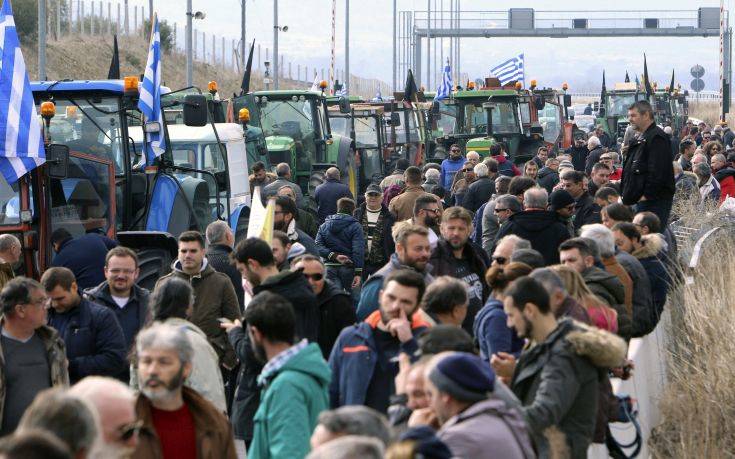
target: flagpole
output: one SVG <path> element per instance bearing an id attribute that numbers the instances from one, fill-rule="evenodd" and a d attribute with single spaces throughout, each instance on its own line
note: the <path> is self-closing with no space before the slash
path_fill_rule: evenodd
<path id="1" fill-rule="evenodd" d="M 46 12 L 46 1 L 38 1 L 38 79 L 42 81 L 46 81 L 46 27 L 47 23 Z"/>

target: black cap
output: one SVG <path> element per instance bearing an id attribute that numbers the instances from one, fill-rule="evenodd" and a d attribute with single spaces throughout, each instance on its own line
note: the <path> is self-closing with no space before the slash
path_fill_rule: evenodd
<path id="1" fill-rule="evenodd" d="M 571 194 L 566 190 L 560 189 L 552 192 L 549 198 L 550 207 L 552 211 L 556 211 L 570 205 L 575 203 L 575 200 Z"/>
<path id="2" fill-rule="evenodd" d="M 378 185 L 372 184 L 371 184 L 367 187 L 366 192 L 366 194 L 382 194 L 382 190 L 381 189 Z"/>

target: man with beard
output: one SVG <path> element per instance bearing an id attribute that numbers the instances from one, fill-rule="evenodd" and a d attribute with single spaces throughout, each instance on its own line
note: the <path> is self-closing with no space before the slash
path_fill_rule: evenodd
<path id="1" fill-rule="evenodd" d="M 580 171 L 584 171 L 587 156 L 589 151 L 587 147 L 587 143 L 585 139 L 585 134 L 581 131 L 574 131 L 574 145 L 566 149 L 564 152 L 571 156 L 571 161 L 575 170 Z"/>
<path id="2" fill-rule="evenodd" d="M 263 390 L 257 413 L 253 439 L 248 455 L 254 458 L 303 458 L 309 452 L 311 434 L 316 426 L 319 413 L 327 409 L 329 402 L 328 388 L 331 374 L 316 342 L 309 344 L 305 338 L 295 343 L 295 318 L 292 306 L 284 297 L 266 291 L 253 299 L 249 304 L 245 314 L 247 330 L 256 358 L 265 364 L 258 378 L 258 384 Z"/>
<path id="3" fill-rule="evenodd" d="M 282 231 L 287 234 L 292 243 L 298 242 L 303 245 L 307 253 L 317 256 L 319 256 L 318 248 L 314 240 L 302 230 L 297 227 L 295 218 L 297 214 L 297 209 L 296 204 L 291 198 L 284 196 L 277 196 L 275 201 L 274 222 L 274 230 Z"/>
<path id="4" fill-rule="evenodd" d="M 382 203 L 383 193 L 379 186 L 372 184 L 367 187 L 365 194 L 365 202 L 355 210 L 354 217 L 362 226 L 365 237 L 365 264 L 362 274 L 362 280 L 364 281 L 387 262 L 394 250 L 395 246 L 391 233 L 395 220 L 394 216 L 390 213 L 387 206 Z"/>
<path id="5" fill-rule="evenodd" d="M 132 390 L 126 385 L 112 378 L 98 377 L 87 377 L 72 387 L 69 392 L 87 401 L 96 412 L 98 426 L 100 433 L 89 455 L 90 458 L 99 459 L 120 459 L 131 458 L 138 444 L 139 434 L 142 423 L 136 419 L 135 405 L 136 397 Z"/>
<path id="6" fill-rule="evenodd" d="M 466 284 L 468 300 L 467 312 L 462 326 L 468 333 L 472 334 L 475 315 L 482 307 L 489 294 L 489 290 L 484 278 L 489 264 L 483 256 L 482 250 L 476 247 L 469 239 L 472 229 L 472 217 L 466 209 L 459 207 L 452 207 L 443 212 L 441 226 L 441 233 L 442 237 L 433 251 L 430 259 L 432 266 L 432 273 L 435 277 L 442 276 L 450 276 L 461 280 Z"/>
<path id="7" fill-rule="evenodd" d="M 428 232 L 429 241 L 432 250 L 435 248 L 439 238 L 434 230 L 438 225 L 439 216 L 441 215 L 441 209 L 438 201 L 435 196 L 431 195 L 419 196 L 414 205 L 412 219 L 405 221 L 412 224 L 426 228 Z"/>
<path id="8" fill-rule="evenodd" d="M 288 259 L 288 254 L 292 245 L 287 235 L 283 231 L 274 230 L 271 245 L 272 251 L 276 265 L 280 272 L 289 268 Z"/>
<path id="9" fill-rule="evenodd" d="M 172 459 L 177 458 L 213 457 L 235 459 L 236 455 L 231 426 L 225 416 L 195 391 L 184 386 L 184 381 L 192 371 L 193 347 L 182 329 L 167 324 L 157 324 L 140 332 L 136 340 L 137 368 L 141 391 L 136 400 L 136 413 L 142 424 L 139 440 L 134 456 L 139 459 L 156 458 Z"/>
<path id="10" fill-rule="evenodd" d="M 379 293 L 382 287 L 384 279 L 393 271 L 405 268 L 414 270 L 423 275 L 424 280 L 427 285 L 433 281 L 429 260 L 431 252 L 427 228 L 404 222 L 395 225 L 393 231 L 393 237 L 395 241 L 396 252 L 391 255 L 390 261 L 367 280 L 363 286 L 357 309 L 357 319 L 360 321 L 364 320 L 379 308 Z"/>
<path id="11" fill-rule="evenodd" d="M 382 413 L 386 413 L 390 403 L 390 397 L 395 394 L 394 380 L 399 370 L 397 356 L 403 352 L 415 360 L 418 347 L 416 337 L 426 329 L 428 324 L 422 321 L 416 312 L 425 290 L 424 278 L 417 271 L 406 269 L 398 269 L 383 279 L 379 310 L 372 313 L 365 321 L 344 329 L 337 340 L 330 356 L 329 363 L 332 373 L 332 381 L 330 385 L 330 403 L 332 408 L 347 405 L 365 405 Z"/>
<path id="12" fill-rule="evenodd" d="M 0 289 L 2 289 L 9 281 L 15 277 L 13 266 L 19 262 L 21 254 L 21 243 L 13 234 L 2 234 L 0 237 Z"/>

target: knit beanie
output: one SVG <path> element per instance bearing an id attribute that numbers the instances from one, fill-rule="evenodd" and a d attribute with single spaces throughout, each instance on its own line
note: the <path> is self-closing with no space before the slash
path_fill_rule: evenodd
<path id="1" fill-rule="evenodd" d="M 451 459 L 453 456 L 448 446 L 437 437 L 433 429 L 428 426 L 417 426 L 407 430 L 399 436 L 399 441 L 411 440 L 415 442 L 414 454 L 419 454 L 426 459 Z"/>
<path id="2" fill-rule="evenodd" d="M 559 190 L 553 191 L 549 197 L 549 201 L 550 207 L 552 211 L 556 211 L 565 207 L 571 204 L 575 204 L 575 200 L 569 192 L 565 190 L 561 189 Z"/>
<path id="3" fill-rule="evenodd" d="M 457 400 L 465 402 L 476 402 L 487 399 L 489 395 L 494 389 L 495 374 L 489 365 L 477 356 L 467 353 L 455 353 L 440 360 L 429 373 L 429 379 L 439 391 L 447 393 Z"/>

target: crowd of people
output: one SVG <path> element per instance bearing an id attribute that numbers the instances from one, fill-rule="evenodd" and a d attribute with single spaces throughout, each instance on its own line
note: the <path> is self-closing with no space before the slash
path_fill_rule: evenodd
<path id="1" fill-rule="evenodd" d="M 676 242 L 669 228 L 673 200 L 698 196 L 714 200 L 713 189 L 735 188 L 724 146 L 732 147 L 732 132 L 692 126 L 680 141 L 675 158 L 670 135 L 654 123 L 649 103 L 637 102 L 628 110 L 632 133 L 622 146 L 596 131 L 555 155 L 544 145 L 525 165 L 513 165 L 500 142 L 492 145 L 487 158 L 453 144 L 445 161 L 420 168 L 400 159 L 394 171 L 355 199 L 334 166 L 314 193 L 315 213 L 284 163 L 271 174 L 262 163 L 253 164 L 250 182 L 275 202 L 273 241 L 250 238 L 238 240 L 224 221 L 211 223 L 204 234 L 189 230 L 178 236 L 178 258 L 150 292 L 136 284 L 141 271 L 136 253 L 100 236 L 55 233 L 56 262 L 38 281 L 12 274 L 22 246 L 12 235 L 0 235 L 0 329 L 0 455 L 9 458 L 225 458 L 488 458 L 585 457 L 591 443 L 606 444 L 614 457 L 622 457 L 608 424 L 622 419 L 610 379 L 630 377 L 632 367 L 626 356 L 628 340 L 653 332 L 663 312 L 677 268 Z M 705 184 L 698 170 L 711 169 Z"/>

